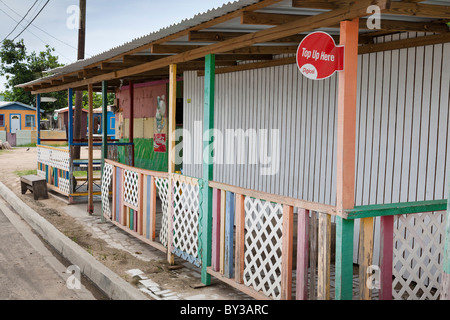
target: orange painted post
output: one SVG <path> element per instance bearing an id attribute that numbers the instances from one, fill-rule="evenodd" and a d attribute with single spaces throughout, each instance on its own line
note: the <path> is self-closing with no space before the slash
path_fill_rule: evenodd
<path id="1" fill-rule="evenodd" d="M 345 220 L 346 216 L 344 210 L 354 208 L 355 180 L 356 126 L 357 87 L 359 19 L 354 20 L 341 22 L 341 29 L 340 33 L 341 45 L 345 46 L 344 65 L 344 71 L 340 72 L 339 79 L 338 116 L 337 145 L 337 198 L 336 243 L 336 300 L 352 300 L 353 254 L 354 220 Z"/>
<path id="2" fill-rule="evenodd" d="M 174 202 L 173 193 L 174 184 L 172 174 L 175 173 L 175 148 L 176 112 L 176 95 L 177 79 L 176 75 L 177 71 L 177 65 L 173 64 L 169 66 L 170 73 L 169 78 L 169 116 L 168 120 L 169 124 L 168 155 L 169 153 L 168 166 L 169 179 L 168 190 L 168 233 L 167 237 L 168 241 L 167 246 L 167 258 L 170 265 L 175 265 L 175 258 L 172 252 L 173 230 L 173 200 Z"/>

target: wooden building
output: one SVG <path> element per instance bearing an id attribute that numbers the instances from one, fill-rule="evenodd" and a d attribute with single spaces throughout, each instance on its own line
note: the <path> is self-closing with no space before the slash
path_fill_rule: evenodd
<path id="1" fill-rule="evenodd" d="M 36 120 L 36 108 L 22 103 L 16 102 L 0 102 L 0 130 L 6 132 L 6 139 L 12 146 L 16 146 L 16 135 L 17 131 L 32 131 L 36 130 L 37 121 Z"/>
<path id="2" fill-rule="evenodd" d="M 166 173 L 136 168 L 135 121 L 129 121 L 127 146 L 123 147 L 103 141 L 104 162 L 102 188 L 103 216 L 131 234 L 166 253 L 170 264 L 176 255 L 202 268 L 202 283 L 207 285 L 215 277 L 258 299 L 411 299 L 450 299 L 450 225 L 447 208 L 448 190 L 450 52 L 449 7 L 443 1 L 329 0 L 240 0 L 223 6 L 93 57 L 56 70 L 52 76 L 21 85 L 37 95 L 63 90 L 115 91 L 128 84 L 129 119 L 140 118 L 134 96 L 140 83 L 168 80 L 168 169 Z M 326 32 L 345 48 L 344 70 L 323 81 L 310 80 L 301 75 L 296 65 L 296 55 L 300 42 L 312 31 Z M 182 174 L 175 173 L 177 151 L 176 117 L 177 78 L 183 76 Z M 125 164 L 108 156 L 125 147 L 132 160 Z M 163 214 L 156 216 L 156 199 L 162 203 Z M 357 292 L 352 291 L 354 275 L 360 283 Z M 359 274 L 353 275 L 354 264 L 358 264 Z M 240 134 L 243 140 L 236 144 L 234 138 Z M 95 144 L 90 136 L 90 148 Z"/>

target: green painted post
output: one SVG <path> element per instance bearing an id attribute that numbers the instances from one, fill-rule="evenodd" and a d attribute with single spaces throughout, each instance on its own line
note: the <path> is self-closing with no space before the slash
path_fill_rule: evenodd
<path id="1" fill-rule="evenodd" d="M 107 90 L 108 86 L 107 85 L 107 81 L 103 81 L 102 84 L 102 155 L 101 153 L 102 161 L 102 176 L 103 178 L 103 173 L 105 161 L 106 158 L 107 160 L 108 148 L 108 112 L 107 107 L 108 109 Z M 102 213 L 101 219 L 103 223 L 105 220 L 103 212 Z"/>
<path id="2" fill-rule="evenodd" d="M 337 300 L 352 300 L 353 272 L 353 251 L 354 229 L 354 220 L 347 220 L 340 217 L 336 217 L 336 280 L 335 295 Z"/>
<path id="3" fill-rule="evenodd" d="M 212 143 L 213 139 L 212 129 L 214 128 L 214 107 L 215 85 L 215 55 L 207 55 L 205 58 L 205 96 L 204 103 L 203 142 L 204 146 L 203 151 L 203 178 L 201 191 L 202 193 L 202 200 L 200 213 L 201 229 L 200 242 L 202 265 L 201 279 L 204 285 L 211 285 L 211 277 L 207 272 L 207 268 L 211 266 L 212 258 L 212 217 L 213 191 L 207 183 L 213 179 L 213 161 L 211 156 L 213 149 Z"/>

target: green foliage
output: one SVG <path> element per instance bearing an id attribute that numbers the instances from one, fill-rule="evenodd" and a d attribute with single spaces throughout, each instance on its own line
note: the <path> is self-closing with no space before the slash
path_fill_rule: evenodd
<path id="1" fill-rule="evenodd" d="M 5 83 L 6 91 L 3 93 L 6 101 L 11 101 L 20 102 L 29 105 L 35 106 L 35 96 L 21 88 L 14 87 L 17 85 L 25 83 L 47 76 L 46 71 L 62 66 L 58 61 L 58 57 L 53 55 L 54 49 L 46 46 L 45 50 L 38 53 L 34 52 L 28 53 L 23 40 L 16 42 L 9 40 L 5 40 L 0 51 L 0 75 L 5 77 L 7 82 Z M 49 112 L 67 106 L 67 96 L 66 92 L 55 92 L 44 96 L 56 98 L 58 100 L 53 103 L 43 103 L 41 107 L 44 111 Z"/>

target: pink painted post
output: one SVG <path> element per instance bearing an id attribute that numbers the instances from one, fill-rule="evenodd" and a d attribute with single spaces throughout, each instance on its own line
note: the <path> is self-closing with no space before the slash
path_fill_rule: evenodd
<path id="1" fill-rule="evenodd" d="M 298 223 L 297 246 L 297 263 L 296 286 L 296 300 L 307 300 L 308 296 L 308 278 L 309 244 L 309 210 L 302 209 L 298 209 Z"/>
<path id="2" fill-rule="evenodd" d="M 217 272 L 219 271 L 220 267 L 220 224 L 221 220 L 220 217 L 221 205 L 220 207 L 221 201 L 221 190 L 217 189 L 213 189 L 213 224 L 212 247 L 212 269 Z"/>
<path id="3" fill-rule="evenodd" d="M 381 237 L 380 271 L 381 275 L 380 284 L 380 300 L 392 300 L 392 280 L 393 258 L 393 243 L 394 221 L 394 216 L 385 216 L 381 218 Z"/>

